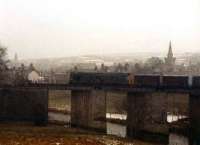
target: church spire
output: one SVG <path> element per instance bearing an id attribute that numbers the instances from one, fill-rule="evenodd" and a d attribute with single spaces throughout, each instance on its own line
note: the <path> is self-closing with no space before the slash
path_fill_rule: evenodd
<path id="1" fill-rule="evenodd" d="M 168 66 L 174 66 L 175 65 L 175 61 L 176 59 L 173 55 L 172 47 L 171 42 L 170 40 L 169 45 L 169 47 L 167 57 L 165 59 L 165 64 Z"/>
<path id="2" fill-rule="evenodd" d="M 169 58 L 173 58 L 173 54 L 172 49 L 171 42 L 170 40 L 169 44 L 168 57 Z"/>

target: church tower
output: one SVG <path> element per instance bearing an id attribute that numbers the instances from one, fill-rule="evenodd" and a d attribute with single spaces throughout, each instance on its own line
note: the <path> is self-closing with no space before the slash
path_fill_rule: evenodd
<path id="1" fill-rule="evenodd" d="M 169 66 L 169 67 L 173 67 L 175 65 L 175 61 L 176 59 L 173 55 L 171 42 L 170 40 L 169 47 L 169 48 L 167 56 L 165 59 L 165 64 Z"/>

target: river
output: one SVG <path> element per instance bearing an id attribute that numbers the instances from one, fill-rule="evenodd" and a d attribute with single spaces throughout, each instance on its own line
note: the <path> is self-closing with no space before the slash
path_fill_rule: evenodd
<path id="1" fill-rule="evenodd" d="M 121 137 L 126 137 L 126 126 L 112 123 L 107 122 L 107 134 L 111 135 L 115 135 Z M 49 121 L 53 121 L 64 122 L 70 122 L 70 115 L 62 114 L 64 113 L 59 113 L 49 112 L 48 117 L 49 115 Z M 107 118 L 108 118 L 112 117 L 110 118 L 121 119 L 126 119 L 126 115 L 114 114 L 108 114 L 107 112 Z"/>
<path id="2" fill-rule="evenodd" d="M 126 127 L 127 126 L 118 124 L 107 122 L 107 134 L 112 135 L 114 135 L 120 137 L 126 137 Z M 169 136 L 169 145 L 189 145 L 188 140 L 188 138 L 177 134 L 171 133 Z M 59 113 L 49 112 L 48 116 L 50 121 L 57 121 L 66 122 L 66 123 L 70 122 L 70 115 L 62 114 L 64 113 Z M 107 113 L 106 116 L 107 118 L 118 119 L 125 120 L 127 119 L 127 115 L 125 114 L 113 114 Z M 183 118 L 186 116 L 180 116 L 178 117 L 174 115 L 168 115 L 167 120 L 168 122 L 172 122 L 178 120 L 179 118 Z"/>

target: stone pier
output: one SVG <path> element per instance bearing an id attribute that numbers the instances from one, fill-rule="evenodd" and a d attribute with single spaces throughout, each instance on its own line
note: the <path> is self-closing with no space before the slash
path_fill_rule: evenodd
<path id="1" fill-rule="evenodd" d="M 190 145 L 200 145 L 200 92 L 198 91 L 199 92 L 194 92 L 190 94 L 189 103 L 189 109 L 190 113 L 189 111 L 190 119 Z"/>
<path id="2" fill-rule="evenodd" d="M 48 122 L 48 91 L 47 89 L 23 88 L 0 88 L 0 120 L 3 121 L 34 121 L 36 125 L 46 125 Z"/>
<path id="3" fill-rule="evenodd" d="M 127 96 L 128 106 L 127 127 L 127 135 L 130 137 L 134 138 L 138 138 L 156 141 L 161 142 L 168 142 L 168 135 L 169 131 L 167 123 L 167 103 L 166 94 L 164 93 L 159 93 L 161 92 L 156 93 L 148 92 L 149 93 L 141 92 L 129 92 Z"/>
<path id="4" fill-rule="evenodd" d="M 102 132 L 106 132 L 106 120 L 105 122 L 106 116 L 106 92 L 104 91 L 99 90 L 95 90 L 75 91 L 72 90 L 71 93 L 71 124 L 74 126 L 90 129 L 94 129 L 94 130 Z"/>

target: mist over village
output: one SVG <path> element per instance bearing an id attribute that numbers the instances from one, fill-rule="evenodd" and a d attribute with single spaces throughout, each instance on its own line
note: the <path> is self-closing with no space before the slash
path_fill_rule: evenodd
<path id="1" fill-rule="evenodd" d="M 8 69 L 14 69 L 18 70 L 23 68 L 23 67 L 30 71 L 34 70 L 38 73 L 38 77 L 35 81 L 39 81 L 37 79 L 46 78 L 48 82 L 54 78 L 55 81 L 63 80 L 61 81 L 67 81 L 64 79 L 60 79 L 71 72 L 106 72 L 125 73 L 142 74 L 146 74 L 169 75 L 198 75 L 200 72 L 200 57 L 199 59 L 200 54 L 196 53 L 188 53 L 190 52 L 184 53 L 174 54 L 173 51 L 175 49 L 170 41 L 168 46 L 166 46 L 167 54 L 153 53 L 148 52 L 144 53 L 121 54 L 93 55 L 88 55 L 65 57 L 51 58 L 29 59 L 20 59 L 17 52 L 11 59 L 8 64 Z"/>

